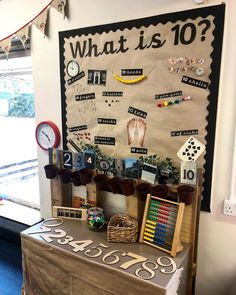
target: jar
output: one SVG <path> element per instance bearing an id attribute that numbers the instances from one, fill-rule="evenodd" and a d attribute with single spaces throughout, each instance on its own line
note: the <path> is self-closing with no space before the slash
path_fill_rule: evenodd
<path id="1" fill-rule="evenodd" d="M 103 209 L 98 207 L 93 207 L 89 209 L 88 210 L 88 214 L 87 221 L 88 227 L 90 230 L 97 231 L 101 230 L 105 222 L 104 214 L 103 213 Z"/>

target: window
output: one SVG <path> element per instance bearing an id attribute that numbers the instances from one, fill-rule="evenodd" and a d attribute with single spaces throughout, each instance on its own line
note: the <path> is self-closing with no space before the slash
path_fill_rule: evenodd
<path id="1" fill-rule="evenodd" d="M 16 51 L 13 52 L 8 61 L 4 58 L 0 59 L 0 150 L 0 197 L 28 206 L 39 209 L 38 169 L 37 151 L 35 137 L 34 100 L 32 76 L 32 71 L 31 56 L 25 56 L 27 51 Z"/>

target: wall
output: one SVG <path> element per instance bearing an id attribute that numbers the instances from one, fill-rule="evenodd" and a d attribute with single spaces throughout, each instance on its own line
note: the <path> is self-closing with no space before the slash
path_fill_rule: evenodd
<path id="1" fill-rule="evenodd" d="M 233 138 L 235 122 L 236 104 L 235 94 L 236 54 L 235 46 L 236 42 L 235 26 L 236 12 L 236 3 L 232 0 L 227 0 L 227 8 L 226 25 L 220 87 L 219 108 L 217 122 L 216 144 L 213 177 L 212 202 L 212 213 L 201 213 L 200 222 L 198 263 L 196 295 L 207 295 L 236 294 L 236 260 L 234 255 L 236 247 L 236 238 L 234 234 L 236 229 L 236 217 L 230 217 L 222 215 L 223 201 L 229 194 L 230 186 L 231 160 L 233 149 Z M 49 119 L 61 126 L 61 119 L 59 63 L 58 32 L 66 30 L 148 16 L 169 12 L 188 9 L 198 7 L 190 0 L 149 0 L 143 1 L 139 0 L 133 1 L 121 0 L 116 2 L 108 0 L 97 0 L 89 1 L 69 0 L 69 15 L 64 21 L 61 14 L 50 8 L 49 37 L 43 38 L 42 34 L 36 29 L 32 27 L 32 49 L 34 82 L 36 98 L 36 122 Z M 1 30 L 0 39 L 17 29 L 22 21 L 18 12 L 21 11 L 23 19 L 30 19 L 50 1 L 46 0 L 31 0 L 35 4 L 29 6 L 29 1 L 3 0 L 0 4 L 0 24 Z M 46 217 L 50 216 L 50 190 L 49 183 L 44 176 L 43 167 L 48 161 L 47 153 L 38 150 L 40 178 L 40 189 L 42 216 Z M 208 0 L 207 5 L 218 4 L 222 1 Z M 9 26 L 4 25 L 9 22 Z"/>

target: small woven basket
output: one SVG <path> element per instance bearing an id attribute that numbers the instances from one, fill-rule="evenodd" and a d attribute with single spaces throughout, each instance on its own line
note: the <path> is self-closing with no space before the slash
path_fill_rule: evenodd
<path id="1" fill-rule="evenodd" d="M 112 216 L 108 224 L 107 233 L 107 240 L 110 242 L 134 243 L 137 241 L 138 233 L 138 222 L 134 219 L 133 219 L 126 215 L 122 214 L 117 214 Z"/>

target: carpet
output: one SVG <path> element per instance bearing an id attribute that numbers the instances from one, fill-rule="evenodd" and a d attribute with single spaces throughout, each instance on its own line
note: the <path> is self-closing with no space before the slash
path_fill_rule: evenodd
<path id="1" fill-rule="evenodd" d="M 21 295 L 22 278 L 21 255 L 21 251 L 20 246 L 7 241 L 2 239 L 0 239 L 0 295 Z"/>

